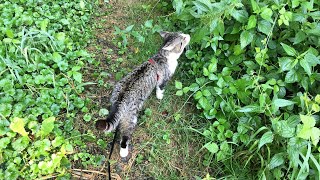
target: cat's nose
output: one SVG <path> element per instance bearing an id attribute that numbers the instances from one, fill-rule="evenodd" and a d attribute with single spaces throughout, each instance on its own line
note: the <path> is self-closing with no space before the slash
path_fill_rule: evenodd
<path id="1" fill-rule="evenodd" d="M 188 34 L 183 34 L 184 39 L 187 43 L 188 44 L 190 40 L 190 35 Z"/>

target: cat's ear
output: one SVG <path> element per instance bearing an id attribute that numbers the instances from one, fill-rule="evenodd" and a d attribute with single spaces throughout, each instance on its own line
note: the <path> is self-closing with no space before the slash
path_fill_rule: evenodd
<path id="1" fill-rule="evenodd" d="M 167 43 L 162 49 L 165 50 L 170 51 L 174 49 L 176 45 L 176 44 L 171 43 Z"/>
<path id="2" fill-rule="evenodd" d="M 160 31 L 159 33 L 162 38 L 164 38 L 169 34 L 171 33 L 167 31 Z"/>
<path id="3" fill-rule="evenodd" d="M 95 123 L 97 130 L 103 131 L 107 129 L 108 128 L 108 124 L 106 120 L 100 120 L 96 121 L 96 125 Z"/>

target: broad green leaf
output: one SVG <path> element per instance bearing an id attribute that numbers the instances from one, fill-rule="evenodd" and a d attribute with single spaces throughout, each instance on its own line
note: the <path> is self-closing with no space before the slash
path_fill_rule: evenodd
<path id="1" fill-rule="evenodd" d="M 17 139 L 17 140 L 11 143 L 11 144 L 13 148 L 16 152 L 20 152 L 27 148 L 29 144 L 30 138 L 29 140 L 28 136 L 24 136 Z"/>
<path id="2" fill-rule="evenodd" d="M 270 162 L 269 164 L 269 168 L 272 169 L 273 169 L 283 164 L 285 161 L 284 157 L 282 153 L 278 153 L 276 154 L 272 157 Z"/>
<path id="3" fill-rule="evenodd" d="M 206 89 L 202 91 L 202 94 L 205 96 L 210 96 L 211 94 L 209 90 L 207 89 Z"/>
<path id="4" fill-rule="evenodd" d="M 298 81 L 298 75 L 296 71 L 292 69 L 293 70 L 291 70 L 286 74 L 285 78 L 285 82 L 288 83 L 293 83 Z"/>
<path id="5" fill-rule="evenodd" d="M 259 106 L 255 105 L 247 105 L 249 106 L 245 106 L 237 110 L 237 112 L 259 112 L 260 108 Z"/>
<path id="6" fill-rule="evenodd" d="M 305 115 L 300 114 L 300 119 L 303 123 L 304 126 L 310 128 L 314 127 L 315 125 L 315 120 L 313 116 Z"/>
<path id="7" fill-rule="evenodd" d="M 6 32 L 7 37 L 13 39 L 14 38 L 14 34 L 12 30 L 11 29 L 7 29 Z"/>
<path id="8" fill-rule="evenodd" d="M 11 138 L 9 137 L 1 137 L 0 140 L 0 149 L 6 149 L 8 144 L 10 144 L 11 140 Z"/>
<path id="9" fill-rule="evenodd" d="M 308 75 L 310 76 L 312 72 L 312 67 L 311 66 L 306 59 L 305 57 L 304 59 L 302 59 L 300 60 L 300 64 Z"/>
<path id="10" fill-rule="evenodd" d="M 134 25 L 129 25 L 131 26 L 126 27 L 125 31 L 128 32 L 129 32 L 133 29 Z M 152 21 L 151 22 L 152 24 Z M 149 24 L 148 23 L 148 25 L 149 25 Z"/>
<path id="11" fill-rule="evenodd" d="M 266 35 L 270 35 L 268 34 L 272 31 L 272 27 L 271 23 L 265 20 L 262 20 L 258 22 L 258 30 Z"/>
<path id="12" fill-rule="evenodd" d="M 247 11 L 243 10 L 233 10 L 231 14 L 233 18 L 234 17 L 238 22 L 243 23 L 245 23 L 246 22 L 248 18 L 248 14 Z"/>
<path id="13" fill-rule="evenodd" d="M 295 36 L 294 41 L 293 45 L 294 43 L 294 45 L 297 44 L 301 43 L 303 41 L 307 38 L 306 34 L 302 31 L 299 31 Z"/>
<path id="14" fill-rule="evenodd" d="M 53 60 L 56 62 L 60 62 L 62 60 L 62 56 L 57 52 L 54 52 L 52 55 Z"/>
<path id="15" fill-rule="evenodd" d="M 312 133 L 311 129 L 313 128 L 309 128 L 304 126 L 299 132 L 297 135 L 297 137 L 299 137 L 307 140 L 310 139 L 311 133 Z"/>
<path id="16" fill-rule="evenodd" d="M 105 116 L 109 114 L 109 111 L 107 109 L 103 108 L 102 107 L 99 111 L 99 116 Z"/>
<path id="17" fill-rule="evenodd" d="M 175 85 L 176 89 L 182 89 L 182 83 L 179 81 L 175 81 Z"/>
<path id="18" fill-rule="evenodd" d="M 311 66 L 315 66 L 319 64 L 320 64 L 320 61 L 318 57 L 313 54 L 309 52 L 304 56 L 304 57 L 303 61 L 304 60 Z"/>
<path id="19" fill-rule="evenodd" d="M 82 74 L 79 72 L 73 72 L 73 77 L 77 82 L 81 83 L 82 81 Z"/>
<path id="20" fill-rule="evenodd" d="M 153 20 L 147 20 L 144 25 L 144 26 L 148 28 L 152 28 L 153 24 L 152 26 Z"/>
<path id="21" fill-rule="evenodd" d="M 273 102 L 273 104 L 277 107 L 284 107 L 289 106 L 295 104 L 295 102 L 284 99 L 275 99 Z"/>
<path id="22" fill-rule="evenodd" d="M 257 21 L 257 19 L 255 15 L 251 15 L 249 18 L 247 28 L 246 29 L 248 30 L 256 27 Z"/>
<path id="23" fill-rule="evenodd" d="M 217 144 L 213 142 L 210 142 L 204 145 L 204 147 L 210 152 L 214 154 L 218 152 L 219 148 Z"/>
<path id="24" fill-rule="evenodd" d="M 183 93 L 186 93 L 190 91 L 190 88 L 188 87 L 184 87 L 183 89 Z"/>
<path id="25" fill-rule="evenodd" d="M 319 141 L 320 133 L 320 129 L 316 127 L 313 127 L 311 131 L 311 140 L 314 146 L 317 147 L 317 145 Z"/>
<path id="26" fill-rule="evenodd" d="M 246 47 L 246 46 L 252 42 L 254 35 L 252 31 L 243 31 L 240 35 L 240 41 L 241 47 L 242 49 Z"/>
<path id="27" fill-rule="evenodd" d="M 271 143 L 273 140 L 273 133 L 271 131 L 267 131 L 269 132 L 264 133 L 260 139 L 259 142 L 258 149 L 259 149 L 264 145 L 268 143 Z"/>
<path id="28" fill-rule="evenodd" d="M 315 98 L 315 101 L 320 104 L 320 95 L 318 93 Z"/>
<path id="29" fill-rule="evenodd" d="M 87 122 L 89 122 L 91 120 L 92 116 L 89 114 L 85 114 L 83 117 L 83 119 Z"/>
<path id="30" fill-rule="evenodd" d="M 14 118 L 9 127 L 10 127 L 11 130 L 22 135 L 23 136 L 27 136 L 28 134 L 25 130 L 24 126 L 25 124 L 24 120 L 20 118 L 16 117 L 14 117 Z"/>
<path id="31" fill-rule="evenodd" d="M 176 93 L 177 96 L 182 96 L 183 95 L 183 91 L 182 90 L 178 90 Z"/>
<path id="32" fill-rule="evenodd" d="M 292 56 L 296 56 L 297 54 L 296 50 L 294 48 L 283 43 L 280 43 L 283 48 L 287 54 L 287 55 Z"/>
<path id="33" fill-rule="evenodd" d="M 264 19 L 270 22 L 272 22 L 272 18 L 271 18 L 273 13 L 271 9 L 269 8 L 264 8 L 261 13 L 260 16 Z"/>
<path id="34" fill-rule="evenodd" d="M 277 59 L 279 59 L 279 64 L 282 72 L 284 71 L 288 71 L 292 69 L 294 66 L 292 65 L 295 65 L 294 60 L 292 57 L 282 57 Z"/>
<path id="35" fill-rule="evenodd" d="M 212 109 L 211 108 L 211 106 L 207 98 L 203 96 L 199 99 L 199 103 L 204 110 Z"/>
<path id="36" fill-rule="evenodd" d="M 40 130 L 40 134 L 43 138 L 44 137 L 50 133 L 51 133 L 54 127 L 54 125 L 55 117 L 50 117 L 46 119 L 42 122 Z"/>
<path id="37" fill-rule="evenodd" d="M 205 66 L 203 69 L 203 75 L 205 76 L 209 76 L 210 73 L 209 72 L 207 68 Z"/>

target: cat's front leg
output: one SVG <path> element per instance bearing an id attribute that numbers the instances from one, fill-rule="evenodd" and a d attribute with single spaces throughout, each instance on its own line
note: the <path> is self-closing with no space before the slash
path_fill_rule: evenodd
<path id="1" fill-rule="evenodd" d="M 156 96 L 159 100 L 163 99 L 164 92 L 164 88 L 167 83 L 167 81 L 163 81 L 162 83 L 157 86 L 156 91 Z"/>

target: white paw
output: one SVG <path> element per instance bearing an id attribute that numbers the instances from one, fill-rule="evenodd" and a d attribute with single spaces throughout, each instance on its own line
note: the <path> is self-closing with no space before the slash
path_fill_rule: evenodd
<path id="1" fill-rule="evenodd" d="M 129 153 L 128 148 L 128 144 L 126 148 L 120 148 L 120 156 L 123 158 L 127 157 Z"/>
<path id="2" fill-rule="evenodd" d="M 156 96 L 159 100 L 163 99 L 163 96 L 164 90 L 162 90 L 159 88 L 157 88 L 156 92 Z"/>

